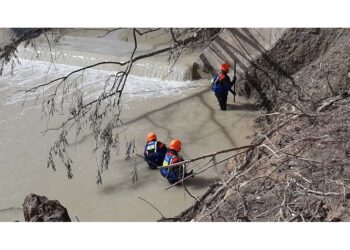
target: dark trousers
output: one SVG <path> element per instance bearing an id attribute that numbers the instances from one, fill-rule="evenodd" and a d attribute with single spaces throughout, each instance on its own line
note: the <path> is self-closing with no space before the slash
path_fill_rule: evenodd
<path id="1" fill-rule="evenodd" d="M 228 93 L 215 93 L 215 95 L 219 103 L 221 111 L 222 110 L 226 110 L 227 108 L 227 99 Z"/>
<path id="2" fill-rule="evenodd" d="M 145 155 L 145 159 L 147 162 L 149 166 L 149 168 L 153 169 L 157 169 L 159 167 L 157 166 L 162 166 L 164 158 L 164 155 L 163 157 L 158 155 L 159 154 L 151 153 L 147 155 Z"/>

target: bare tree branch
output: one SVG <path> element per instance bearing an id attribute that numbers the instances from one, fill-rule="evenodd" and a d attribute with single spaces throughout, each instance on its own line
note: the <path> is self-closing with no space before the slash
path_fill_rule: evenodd
<path id="1" fill-rule="evenodd" d="M 152 207 L 160 214 L 162 219 L 163 219 L 167 218 L 162 214 L 160 210 L 153 205 L 145 199 L 141 197 L 136 197 L 139 199 L 143 200 L 144 201 Z"/>
<path id="2" fill-rule="evenodd" d="M 227 149 L 212 153 L 203 155 L 199 157 L 192 159 L 183 161 L 178 163 L 172 164 L 166 167 L 168 168 L 185 164 L 192 162 L 193 162 L 206 158 L 215 156 L 220 154 L 227 153 L 233 151 L 235 151 L 248 148 L 253 148 L 258 146 L 258 144 L 253 144 L 249 145 L 245 145 L 245 146 L 231 148 Z"/>
<path id="3" fill-rule="evenodd" d="M 84 126 L 89 126 L 92 131 L 92 135 L 95 141 L 93 152 L 99 151 L 101 155 L 100 161 L 98 165 L 96 180 L 97 184 L 102 184 L 102 174 L 104 170 L 108 169 L 112 149 L 116 151 L 119 149 L 119 134 L 112 130 L 123 128 L 123 124 L 120 118 L 122 109 L 121 102 L 121 97 L 125 88 L 126 82 L 130 73 L 134 63 L 140 60 L 167 52 L 171 52 L 175 59 L 174 63 L 170 69 L 171 70 L 183 51 L 202 44 L 206 40 L 212 38 L 212 32 L 206 33 L 207 29 L 188 29 L 183 36 L 176 38 L 176 42 L 164 48 L 157 49 L 143 54 L 137 54 L 138 46 L 138 37 L 160 30 L 159 28 L 144 30 L 132 29 L 133 44 L 134 46 L 127 61 L 108 61 L 98 62 L 72 71 L 63 76 L 50 80 L 27 89 L 20 89 L 14 93 L 24 92 L 25 96 L 29 93 L 34 93 L 40 89 L 43 89 L 43 114 L 48 116 L 48 123 L 51 116 L 58 114 L 65 115 L 64 105 L 71 105 L 68 109 L 68 114 L 60 125 L 44 130 L 43 133 L 54 130 L 59 130 L 59 137 L 50 150 L 47 166 L 55 170 L 54 156 L 58 156 L 66 168 L 69 179 L 73 177 L 71 165 L 73 161 L 70 158 L 66 149 L 69 144 L 67 137 L 73 126 L 76 132 L 76 139 Z M 83 93 L 77 86 L 78 84 L 73 76 L 80 73 L 84 74 L 85 71 L 103 65 L 115 65 L 122 68 L 117 73 L 111 76 L 106 80 L 103 91 L 98 98 L 84 102 Z M 46 33 L 47 29 L 41 29 L 35 30 L 31 30 L 35 35 L 26 35 L 18 39 L 11 44 L 11 50 L 14 54 L 18 45 L 22 42 L 41 34 L 45 37 L 48 43 L 51 62 L 54 63 L 50 41 Z M 121 28 L 115 29 L 107 29 L 105 34 L 98 37 L 103 37 Z M 68 95 L 73 96 L 67 103 Z M 62 89 L 62 97 L 57 96 Z M 126 144 L 131 145 L 126 139 L 124 134 Z M 130 157 L 131 150 L 127 155 Z M 58 103 L 62 106 L 57 107 Z"/>

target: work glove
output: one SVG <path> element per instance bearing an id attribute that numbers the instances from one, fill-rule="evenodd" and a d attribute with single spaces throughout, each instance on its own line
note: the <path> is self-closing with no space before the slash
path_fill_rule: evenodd
<path id="1" fill-rule="evenodd" d="M 237 79 L 236 77 L 233 77 L 232 82 L 234 85 Z"/>

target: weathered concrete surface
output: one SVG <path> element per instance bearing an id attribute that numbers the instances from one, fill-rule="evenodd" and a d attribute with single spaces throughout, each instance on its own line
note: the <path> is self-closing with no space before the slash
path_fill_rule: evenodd
<path id="1" fill-rule="evenodd" d="M 55 200 L 48 200 L 48 198 L 44 196 L 40 196 L 35 194 L 30 194 L 25 198 L 23 206 L 24 217 L 26 222 L 70 222 L 71 220 L 65 207 L 61 205 L 59 201 Z"/>
<path id="2" fill-rule="evenodd" d="M 0 47 L 1 47 L 11 42 L 11 38 L 13 34 L 14 33 L 10 30 L 12 29 L 6 28 L 0 28 Z"/>
<path id="3" fill-rule="evenodd" d="M 193 74 L 194 78 L 208 77 L 218 71 L 222 63 L 227 62 L 233 65 L 235 59 L 237 62 L 237 73 L 246 71 L 252 61 L 266 51 L 273 47 L 273 46 L 287 29 L 285 28 L 229 28 L 221 31 L 221 32 L 209 46 L 203 52 L 195 62 L 193 68 Z M 233 72 L 231 70 L 230 75 L 232 76 Z"/>

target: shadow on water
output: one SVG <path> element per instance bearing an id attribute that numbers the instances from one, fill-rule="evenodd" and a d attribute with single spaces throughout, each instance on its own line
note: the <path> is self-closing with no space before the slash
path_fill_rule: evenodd
<path id="1" fill-rule="evenodd" d="M 160 177 L 159 169 L 154 170 L 148 169 L 147 170 L 147 175 L 143 175 L 136 183 L 131 184 L 130 180 L 126 179 L 122 182 L 114 183 L 116 184 L 103 185 L 100 190 L 99 192 L 105 195 L 109 195 L 114 194 L 119 191 L 124 191 L 130 189 L 136 190 L 137 189 L 142 188 L 146 185 L 151 182 L 154 182 L 154 177 L 151 175 L 159 175 Z M 185 185 L 188 187 L 190 187 L 195 190 L 198 189 L 202 189 L 209 186 L 209 185 L 213 183 L 218 179 L 214 177 L 209 177 L 195 176 L 194 178 L 190 178 L 186 180 Z M 162 181 L 164 181 L 164 183 L 169 183 L 166 179 L 162 177 Z M 176 186 L 176 188 L 184 188 L 181 184 Z"/>
<path id="2" fill-rule="evenodd" d="M 187 187 L 191 187 L 193 189 L 202 189 L 209 186 L 209 185 L 213 183 L 218 179 L 214 177 L 208 177 L 196 176 L 193 178 L 189 178 L 185 183 L 185 184 Z M 182 187 L 181 185 L 178 187 Z"/>
<path id="3" fill-rule="evenodd" d="M 144 113 L 140 115 L 125 122 L 124 121 L 124 125 L 128 125 L 140 120 L 147 118 L 148 118 L 153 114 L 155 114 L 159 112 L 167 110 L 170 108 L 177 108 L 179 104 L 186 101 L 191 100 L 197 97 L 201 97 L 202 96 L 209 91 L 208 89 L 204 89 L 199 92 L 196 93 L 188 96 L 184 98 L 182 98 L 167 104 L 159 108 L 154 109 Z M 167 112 L 165 113 L 169 113 L 171 112 Z"/>
<path id="4" fill-rule="evenodd" d="M 121 182 L 111 185 L 103 185 L 100 190 L 99 192 L 106 195 L 109 195 L 114 193 L 118 190 L 125 189 L 125 184 L 127 183 Z"/>
<path id="5" fill-rule="evenodd" d="M 208 92 L 208 89 L 205 89 L 189 96 L 177 100 L 158 108 L 151 110 L 131 119 L 126 121 L 123 125 L 129 125 L 141 120 L 144 119 L 151 123 L 155 128 L 162 129 L 166 133 L 167 137 L 172 138 L 173 136 L 172 132 L 167 126 L 162 126 L 156 122 L 152 119 L 152 115 L 162 112 L 164 115 L 163 120 L 169 119 L 172 114 L 179 106 L 179 104 L 192 99 L 198 98 L 199 102 L 197 103 L 207 108 L 209 115 L 208 119 L 212 121 L 215 125 L 225 136 L 230 142 L 231 146 L 236 146 L 236 143 L 233 139 L 228 131 L 215 116 L 216 112 L 220 112 L 217 108 L 209 104 L 204 96 L 204 94 Z M 234 104 L 227 104 L 227 109 L 234 111 L 234 110 L 251 111 L 252 112 L 257 110 L 256 104 L 242 103 L 236 103 Z M 80 137 L 76 142 L 76 146 L 77 145 L 83 142 L 92 135 L 90 133 L 89 135 Z"/>
<path id="6" fill-rule="evenodd" d="M 175 108 L 179 107 L 179 104 L 184 102 L 195 98 L 199 98 L 199 104 L 197 105 L 202 105 L 206 107 L 208 109 L 209 113 L 209 117 L 212 122 L 219 128 L 223 134 L 225 134 L 226 138 L 230 141 L 231 145 L 236 146 L 236 143 L 230 135 L 229 131 L 222 125 L 220 121 L 215 118 L 215 110 L 205 99 L 204 94 L 208 92 L 210 90 L 206 89 L 186 97 L 170 103 L 166 105 L 156 109 L 154 109 L 136 117 L 125 122 L 124 125 L 129 125 L 135 122 L 143 119 L 147 119 L 148 121 L 152 121 L 151 116 L 153 114 L 155 114 L 162 111 L 168 110 L 171 108 Z M 168 137 L 171 137 L 171 131 L 167 128 L 158 124 L 156 126 L 154 122 L 150 122 L 157 127 L 166 131 Z M 171 112 L 164 112 L 169 116 L 171 116 Z"/>
<path id="7" fill-rule="evenodd" d="M 227 104 L 227 109 L 230 110 L 240 110 L 253 112 L 258 110 L 258 109 L 255 104 L 244 103 L 242 104 Z"/>
<path id="8" fill-rule="evenodd" d="M 167 120 L 172 113 L 176 111 L 180 107 L 184 107 L 187 105 L 179 106 L 179 103 L 197 98 L 196 103 L 203 106 L 208 114 L 208 119 L 203 121 L 204 125 L 209 119 L 215 126 L 213 131 L 205 135 L 221 132 L 233 147 L 237 144 L 233 139 L 231 134 L 228 130 L 216 116 L 218 109 L 208 102 L 205 95 L 208 91 L 207 89 L 177 100 L 162 106 L 144 113 L 126 121 L 123 125 L 129 125 L 142 120 L 146 120 L 155 127 L 159 129 L 163 129 L 166 133 L 168 137 L 172 138 L 172 132 L 168 127 L 154 121 L 152 115 L 162 112 L 162 119 Z M 137 190 L 142 188 L 152 182 L 166 182 L 168 181 L 160 176 L 159 170 L 149 170 L 145 163 L 138 162 L 138 170 L 139 178 L 136 183 L 132 184 L 130 178 L 130 174 L 133 167 L 127 168 L 131 171 L 121 171 L 124 173 L 118 173 L 125 178 L 115 180 L 115 183 L 104 183 L 99 192 L 105 195 L 112 195 L 118 192 L 124 192 L 128 190 Z M 208 177 L 196 176 L 186 181 L 186 186 L 190 187 L 191 189 L 198 190 L 205 188 L 217 180 L 216 177 Z M 253 104 L 245 103 L 236 103 L 234 104 L 227 104 L 229 110 L 235 111 L 233 110 L 255 111 L 257 107 Z M 77 140 L 77 144 L 87 139 L 87 137 L 82 137 L 81 141 Z M 159 174 L 159 178 L 154 176 Z M 193 144 L 195 141 L 191 141 Z M 113 164 L 117 164 L 114 161 Z M 203 137 L 196 139 L 198 140 Z"/>
<path id="9" fill-rule="evenodd" d="M 146 164 L 146 163 L 142 162 L 138 163 L 138 168 L 137 172 L 138 176 L 138 180 L 134 183 L 132 183 L 131 178 L 132 168 L 128 169 L 131 171 L 125 172 L 119 172 L 120 176 L 123 176 L 124 178 L 120 180 L 114 180 L 117 182 L 110 184 L 103 184 L 100 189 L 99 192 L 105 195 L 108 195 L 113 194 L 117 192 L 123 192 L 129 190 L 136 190 L 140 188 L 143 188 L 148 184 L 156 181 L 154 177 L 154 175 L 160 175 L 159 169 L 150 169 Z"/>
<path id="10" fill-rule="evenodd" d="M 220 122 L 220 121 L 215 118 L 215 113 L 214 108 L 210 105 L 209 104 L 202 95 L 198 96 L 198 97 L 203 106 L 207 107 L 207 108 L 209 111 L 209 116 L 210 118 L 221 131 L 230 142 L 232 146 L 236 146 L 236 144 L 232 137 L 231 136 L 229 132 Z"/>
<path id="11" fill-rule="evenodd" d="M 105 185 L 105 183 L 101 188 L 99 192 L 105 195 L 110 195 L 115 193 L 119 191 L 120 192 L 128 190 L 137 190 L 135 189 L 146 187 L 144 186 L 148 184 L 146 183 L 154 182 L 154 180 L 153 179 L 142 176 L 137 182 L 133 183 L 131 183 L 131 181 L 128 176 L 127 178 L 126 176 L 125 181 L 119 182 L 114 183 L 116 184 L 109 184 Z M 158 172 L 153 174 L 159 174 L 159 172 L 155 171 Z"/>

